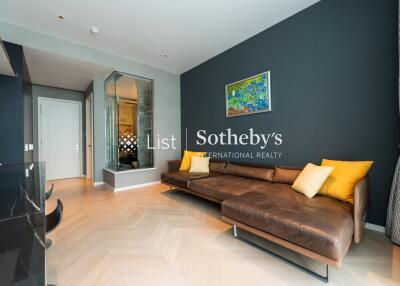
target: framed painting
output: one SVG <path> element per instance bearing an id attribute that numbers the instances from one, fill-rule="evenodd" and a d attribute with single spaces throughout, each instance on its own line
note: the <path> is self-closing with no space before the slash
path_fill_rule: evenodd
<path id="1" fill-rule="evenodd" d="M 226 102 L 226 116 L 231 117 L 244 115 L 271 111 L 271 98 L 270 75 L 270 71 L 266 71 L 266 72 L 229 84 L 225 86 Z"/>

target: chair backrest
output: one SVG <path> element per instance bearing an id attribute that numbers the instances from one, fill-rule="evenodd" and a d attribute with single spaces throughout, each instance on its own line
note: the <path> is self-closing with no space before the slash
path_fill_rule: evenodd
<path id="1" fill-rule="evenodd" d="M 51 196 L 54 188 L 54 184 L 52 184 L 50 190 L 49 191 L 45 193 L 45 200 L 48 200 Z"/>
<path id="2" fill-rule="evenodd" d="M 48 233 L 55 229 L 55 228 L 61 223 L 63 215 L 63 206 L 62 202 L 58 199 L 57 200 L 57 206 L 55 210 L 46 216 L 46 233 Z"/>

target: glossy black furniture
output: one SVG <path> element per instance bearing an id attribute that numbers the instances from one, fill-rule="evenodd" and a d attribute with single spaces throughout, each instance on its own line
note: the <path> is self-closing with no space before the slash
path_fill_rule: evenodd
<path id="1" fill-rule="evenodd" d="M 54 184 L 52 184 L 50 190 L 46 192 L 45 196 L 45 200 L 48 200 L 51 196 L 53 192 L 54 186 Z"/>
<path id="2" fill-rule="evenodd" d="M 42 163 L 27 163 L 25 164 L 8 164 L 0 165 L 0 285 L 15 285 L 22 286 L 27 285 L 31 286 L 40 285 L 45 285 L 45 197 L 44 185 L 45 187 L 44 166 Z"/>
<path id="3" fill-rule="evenodd" d="M 58 199 L 57 202 L 57 206 L 55 210 L 50 213 L 46 215 L 45 223 L 46 229 L 46 234 L 47 234 L 54 230 L 61 222 L 63 215 L 63 206 L 62 202 Z M 50 247 L 52 243 L 51 239 L 46 239 L 46 249 Z"/>

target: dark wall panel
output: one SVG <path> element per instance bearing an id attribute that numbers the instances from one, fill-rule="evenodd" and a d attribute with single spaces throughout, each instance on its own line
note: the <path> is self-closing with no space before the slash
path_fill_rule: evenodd
<path id="1" fill-rule="evenodd" d="M 4 43 L 7 51 L 10 57 L 13 68 L 17 75 L 17 77 L 12 77 L 0 75 L 0 163 L 5 163 L 24 162 L 24 142 L 23 121 L 24 117 L 23 108 L 23 51 L 21 46 L 9 43 Z"/>
<path id="2" fill-rule="evenodd" d="M 185 132 L 188 128 L 188 148 L 210 151 L 260 151 L 259 147 L 195 146 L 195 133 L 199 128 L 212 132 L 220 132 L 229 128 L 237 133 L 248 132 L 249 127 L 260 133 L 283 133 L 283 144 L 279 146 L 270 146 L 267 151 L 283 152 L 281 159 L 252 159 L 247 161 L 301 166 L 309 162 L 320 163 L 322 158 L 349 160 L 373 160 L 375 164 L 370 172 L 370 187 L 368 213 L 368 221 L 380 225 L 385 223 L 387 201 L 399 145 L 399 124 L 397 90 L 398 77 L 397 42 L 397 0 L 324 0 L 312 6 L 181 75 L 182 146 L 185 146 Z M 271 70 L 272 112 L 229 118 L 225 118 L 225 85 L 267 70 Z"/>

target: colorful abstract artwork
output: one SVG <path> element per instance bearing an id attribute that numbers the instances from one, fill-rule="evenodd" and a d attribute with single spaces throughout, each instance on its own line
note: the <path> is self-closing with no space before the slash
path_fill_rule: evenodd
<path id="1" fill-rule="evenodd" d="M 270 72 L 269 71 L 226 85 L 226 116 L 230 117 L 264 112 L 271 111 Z"/>

